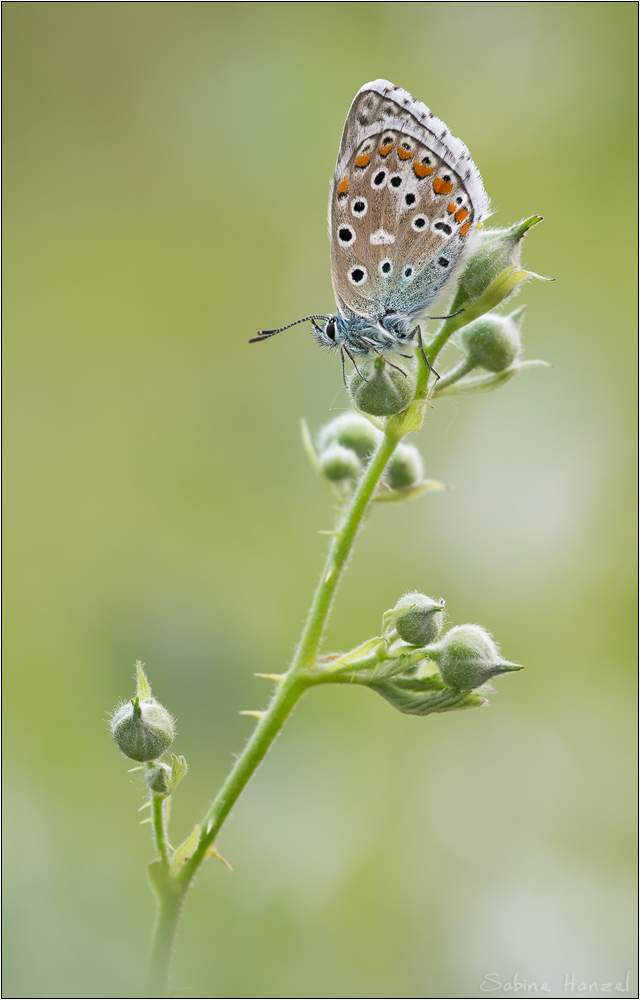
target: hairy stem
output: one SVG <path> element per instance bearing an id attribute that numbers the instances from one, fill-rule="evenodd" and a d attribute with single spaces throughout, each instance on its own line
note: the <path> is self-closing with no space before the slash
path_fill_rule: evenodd
<path id="1" fill-rule="evenodd" d="M 151 799 L 151 815 L 155 842 L 159 857 L 162 863 L 163 867 L 168 869 L 169 865 L 168 848 L 165 826 L 164 811 L 164 798 L 154 794 Z"/>
<path id="2" fill-rule="evenodd" d="M 200 865 L 211 851 L 214 840 L 237 799 L 264 757 L 290 713 L 308 688 L 318 682 L 318 674 L 314 669 L 334 599 L 358 535 L 386 466 L 405 431 L 400 419 L 388 419 L 385 434 L 373 455 L 349 503 L 342 513 L 337 530 L 332 538 L 326 559 L 291 666 L 279 679 L 269 705 L 263 713 L 252 735 L 202 820 L 200 839 L 196 851 L 184 864 L 173 880 L 158 878 L 153 886 L 159 901 L 152 954 L 152 974 L 160 996 L 165 987 L 172 946 L 180 916 L 183 899 Z M 419 389 L 415 398 L 424 398 Z M 432 346 L 428 355 L 435 357 Z"/>

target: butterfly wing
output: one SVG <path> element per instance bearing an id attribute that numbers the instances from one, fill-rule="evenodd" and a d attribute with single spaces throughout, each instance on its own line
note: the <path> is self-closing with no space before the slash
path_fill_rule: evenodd
<path id="1" fill-rule="evenodd" d="M 332 279 L 338 307 L 345 318 L 351 312 L 374 322 L 388 310 L 417 316 L 442 290 L 470 250 L 479 223 L 488 212 L 488 201 L 479 173 L 463 143 L 421 103 L 387 81 L 379 80 L 365 85 L 356 96 L 347 117 L 331 189 L 329 218 L 330 222 Z"/>

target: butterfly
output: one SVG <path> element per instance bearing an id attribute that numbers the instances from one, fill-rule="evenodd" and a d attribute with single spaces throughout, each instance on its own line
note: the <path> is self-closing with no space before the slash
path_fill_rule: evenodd
<path id="1" fill-rule="evenodd" d="M 416 338 L 426 363 L 418 321 L 430 304 L 450 287 L 470 253 L 489 206 L 482 179 L 465 145 L 423 104 L 390 82 L 381 79 L 365 84 L 354 98 L 344 127 L 330 193 L 329 210 L 332 282 L 338 311 L 333 315 L 311 315 L 274 330 L 263 330 L 249 342 L 262 341 L 296 324 L 311 321 L 313 336 L 322 347 L 342 353 L 343 373 L 345 353 L 357 368 L 356 357 L 393 354 Z"/>

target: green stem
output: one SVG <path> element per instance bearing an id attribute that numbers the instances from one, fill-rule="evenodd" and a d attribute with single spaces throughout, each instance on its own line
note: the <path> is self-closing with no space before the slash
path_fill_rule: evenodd
<path id="1" fill-rule="evenodd" d="M 388 430 L 376 450 L 331 542 L 329 550 L 291 667 L 281 679 L 270 703 L 246 746 L 202 821 L 203 832 L 197 850 L 182 868 L 176 880 L 176 884 L 188 886 L 231 809 L 299 699 L 313 681 L 310 675 L 316 662 L 321 641 L 337 590 L 372 497 L 387 464 L 401 436 Z"/>
<path id="2" fill-rule="evenodd" d="M 203 817 L 198 847 L 171 882 L 160 876 L 154 886 L 158 900 L 158 910 L 151 958 L 153 983 L 160 986 L 157 995 L 165 988 L 172 946 L 180 916 L 183 899 L 200 865 L 206 857 L 222 825 L 246 785 L 264 757 L 291 712 L 308 687 L 319 682 L 314 670 L 323 636 L 334 599 L 374 493 L 397 444 L 405 433 L 401 420 L 392 417 L 387 423 L 385 434 L 373 455 L 359 484 L 343 514 L 331 543 L 296 652 L 289 670 L 279 680 L 271 701 L 215 799 Z"/>
<path id="3" fill-rule="evenodd" d="M 165 881 L 163 886 L 156 883 L 155 887 L 157 907 L 149 965 L 148 988 L 148 997 L 153 998 L 164 997 L 166 993 L 167 978 L 182 907 L 184 901 L 185 891 L 177 892 L 169 882 Z"/>
<path id="4" fill-rule="evenodd" d="M 151 798 L 151 812 L 156 848 L 161 861 L 164 868 L 168 869 L 169 865 L 168 849 L 164 818 L 164 797 L 153 795 Z"/>

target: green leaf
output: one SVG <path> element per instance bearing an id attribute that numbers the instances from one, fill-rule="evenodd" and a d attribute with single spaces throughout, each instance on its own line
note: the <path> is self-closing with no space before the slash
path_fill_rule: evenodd
<path id="1" fill-rule="evenodd" d="M 398 503 L 412 501 L 417 499 L 425 493 L 430 492 L 441 492 L 446 491 L 450 488 L 445 484 L 436 480 L 431 479 L 427 479 L 407 487 L 394 490 L 384 490 L 374 495 L 373 500 L 377 502 L 389 503 L 393 502 Z"/>
<path id="2" fill-rule="evenodd" d="M 436 384 L 432 396 L 467 394 L 490 391 L 499 387 L 521 372 L 536 367 L 554 367 L 547 362 L 540 360 L 530 360 L 520 362 L 498 373 L 489 373 L 461 379 L 439 390 Z"/>
<path id="3" fill-rule="evenodd" d="M 487 699 L 469 691 L 463 692 L 447 688 L 435 674 L 425 678 L 397 678 L 392 681 L 372 682 L 367 685 L 403 713 L 420 716 L 431 714 L 477 707 L 485 704 Z"/>
<path id="4" fill-rule="evenodd" d="M 422 398 L 414 401 L 404 410 L 388 418 L 387 423 L 388 431 L 399 438 L 407 433 L 420 431 L 424 417 L 425 408 L 428 404 Z"/>
<path id="5" fill-rule="evenodd" d="M 172 762 L 171 767 L 171 775 L 169 781 L 170 795 L 174 790 L 175 788 L 184 777 L 186 774 L 188 769 L 186 760 L 184 756 L 179 757 L 173 754 L 170 754 Z"/>
<path id="6" fill-rule="evenodd" d="M 192 856 L 198 846 L 200 834 L 200 824 L 198 822 L 189 836 L 175 851 L 169 869 L 169 879 L 175 878 L 183 864 Z"/>

